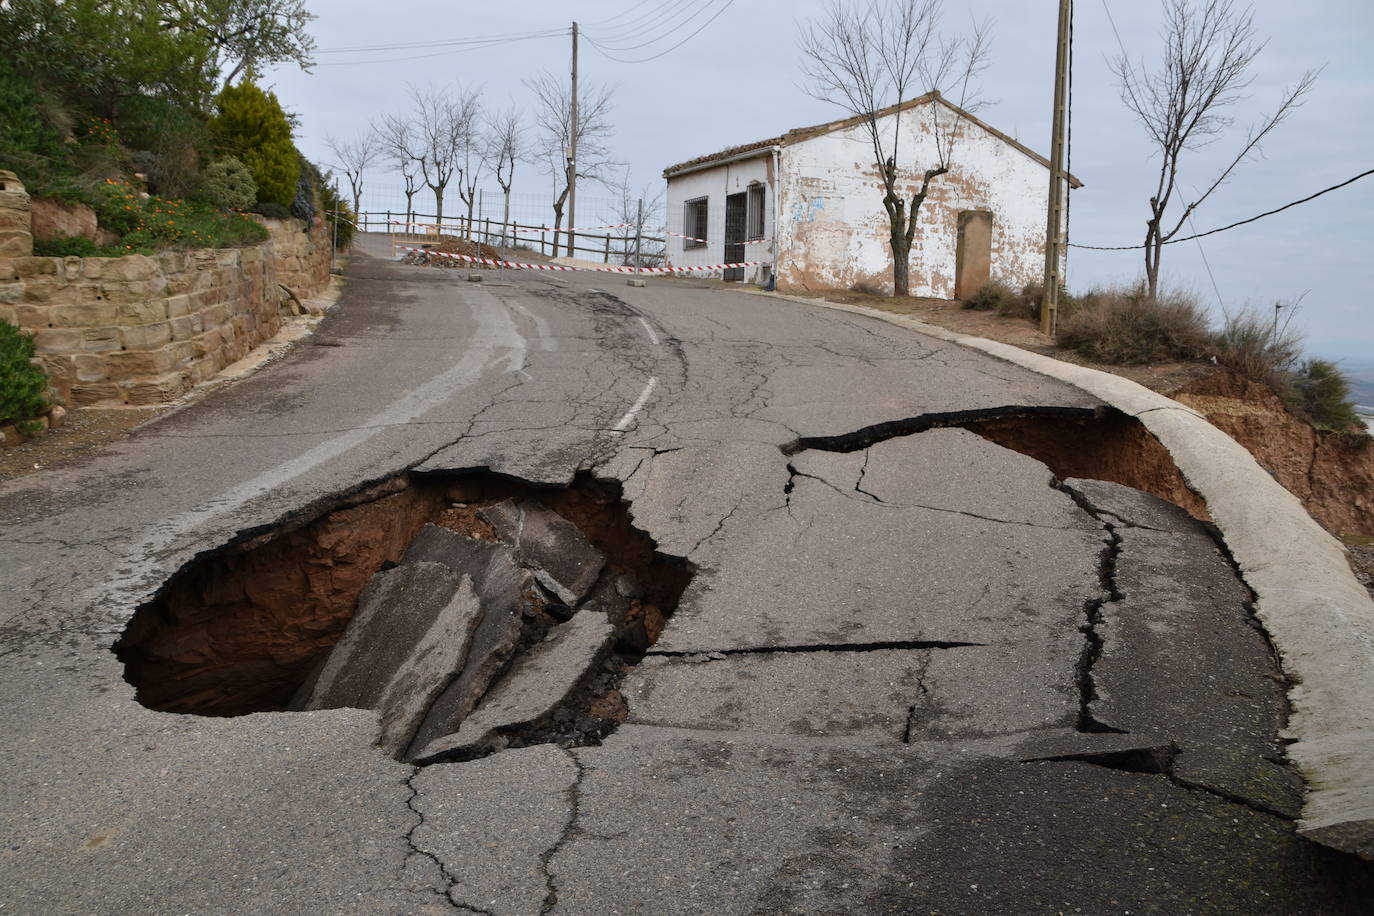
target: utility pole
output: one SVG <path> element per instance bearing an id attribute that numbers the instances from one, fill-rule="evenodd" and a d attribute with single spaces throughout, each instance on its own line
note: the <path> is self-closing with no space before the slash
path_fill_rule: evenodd
<path id="1" fill-rule="evenodd" d="M 574 230 L 576 226 L 576 198 L 578 119 L 578 25 L 574 20 L 572 28 L 571 89 L 569 127 L 569 148 L 567 161 L 569 194 L 568 199 L 568 257 L 576 257 Z"/>
<path id="2" fill-rule="evenodd" d="M 1052 337 L 1056 332 L 1059 292 L 1063 282 L 1062 272 L 1064 216 L 1068 185 L 1064 167 L 1064 131 L 1067 113 L 1068 45 L 1071 0 L 1060 0 L 1054 84 L 1050 172 L 1044 280 L 1044 290 L 1041 307 L 1041 331 Z"/>

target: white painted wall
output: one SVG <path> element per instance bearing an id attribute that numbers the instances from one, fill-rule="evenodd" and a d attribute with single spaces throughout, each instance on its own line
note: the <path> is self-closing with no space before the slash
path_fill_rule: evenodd
<path id="1" fill-rule="evenodd" d="M 688 248 L 681 237 L 669 235 L 666 242 L 668 264 L 672 267 L 724 263 L 725 196 L 745 192 L 752 183 L 765 185 L 764 242 L 746 244 L 744 261 L 774 262 L 772 241 L 775 233 L 775 210 L 772 183 L 772 151 L 764 148 L 756 157 L 723 164 L 669 179 L 667 185 L 667 229 L 673 233 L 685 233 L 685 202 L 704 196 L 708 198 L 708 244 L 704 247 Z M 764 268 L 750 268 L 745 271 L 745 282 L 762 282 L 766 275 Z M 722 271 L 692 271 L 688 276 L 721 278 Z"/>
<path id="2" fill-rule="evenodd" d="M 782 147 L 778 229 L 780 289 L 848 288 L 860 282 L 892 293 L 892 263 L 887 216 L 882 204 L 881 184 L 866 129 L 861 124 Z M 937 177 L 922 208 L 911 254 L 911 294 L 950 299 L 954 293 L 958 213 L 963 210 L 989 209 L 993 214 L 992 277 L 1015 288 L 1042 279 L 1044 263 L 1045 203 L 1049 168 L 984 128 L 961 119 L 950 173 Z M 930 103 L 902 112 L 898 160 L 909 181 L 906 198 L 919 187 L 920 174 L 938 161 L 932 126 L 932 111 L 951 124 L 956 115 L 941 103 Z"/>

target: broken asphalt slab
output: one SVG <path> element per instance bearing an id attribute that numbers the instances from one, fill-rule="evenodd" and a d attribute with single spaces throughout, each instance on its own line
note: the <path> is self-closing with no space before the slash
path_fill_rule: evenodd
<path id="1" fill-rule="evenodd" d="M 957 334 L 918 320 L 863 307 L 796 298 L 811 307 L 862 315 L 989 355 L 1086 391 L 1144 424 L 1168 452 L 1193 491 L 1202 496 L 1228 550 L 1255 596 L 1255 612 L 1277 649 L 1290 684 L 1291 712 L 1285 734 L 1287 755 L 1298 765 L 1309 790 L 1304 799 L 1299 832 L 1321 843 L 1374 860 L 1374 768 L 1367 764 L 1374 756 L 1374 600 L 1353 576 L 1342 545 L 1310 518 L 1298 500 L 1265 472 L 1249 452 L 1188 407 L 1121 377 L 1049 358 L 998 342 Z"/>

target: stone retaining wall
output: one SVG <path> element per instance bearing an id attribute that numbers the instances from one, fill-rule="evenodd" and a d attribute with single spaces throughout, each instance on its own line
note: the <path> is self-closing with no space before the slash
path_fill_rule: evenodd
<path id="1" fill-rule="evenodd" d="M 153 256 L 133 255 L 120 258 L 15 258 L 0 262 L 0 317 L 34 334 L 35 348 L 56 392 L 71 406 L 86 406 L 108 401 L 141 406 L 175 399 L 276 333 L 281 323 L 280 302 L 269 242 L 252 248 L 166 252 Z"/>
<path id="2" fill-rule="evenodd" d="M 36 352 L 58 396 L 72 407 L 114 402 L 142 406 L 174 400 L 277 333 L 282 321 L 280 282 L 304 299 L 321 291 L 329 281 L 329 239 L 318 219 L 308 234 L 297 220 L 262 220 L 272 239 L 257 246 L 232 249 L 200 249 L 111 258 L 0 257 L 0 318 L 34 334 Z M 27 237 L 28 198 L 11 174 L 6 179 L 5 215 L 14 223 L 7 236 L 15 253 Z"/>
<path id="3" fill-rule="evenodd" d="M 316 217 L 309 233 L 302 230 L 302 224 L 296 220 L 280 220 L 254 217 L 268 229 L 274 250 L 274 263 L 277 274 L 276 281 L 287 287 L 303 300 L 316 296 L 328 286 L 331 255 L 331 243 L 327 225 Z"/>

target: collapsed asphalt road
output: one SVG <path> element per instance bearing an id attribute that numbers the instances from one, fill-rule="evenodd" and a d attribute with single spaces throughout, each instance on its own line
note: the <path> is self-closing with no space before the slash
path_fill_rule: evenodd
<path id="1" fill-rule="evenodd" d="M 1282 756 L 1285 680 L 1250 612 L 1250 594 L 1207 529 L 1183 510 L 1124 483 L 1202 512 L 1148 436 L 1080 391 L 939 341 L 856 317 L 665 281 L 634 290 L 605 277 L 490 274 L 484 283 L 359 255 L 343 299 L 309 344 L 214 398 L 163 419 L 91 463 L 0 487 L 0 683 L 6 781 L 0 792 L 0 904 L 5 912 L 711 913 L 1362 912 L 1374 896 L 1369 864 L 1306 842 L 1293 832 L 1302 786 Z M 413 545 L 430 524 L 462 555 L 509 556 L 543 587 L 498 660 L 418 637 L 398 654 L 433 662 L 427 694 L 373 690 L 346 672 L 349 619 L 373 581 L 450 582 L 427 607 L 461 633 L 496 620 L 473 567 L 405 569 L 450 562 Z M 558 514 L 604 558 L 593 580 L 572 589 L 499 523 L 515 506 Z M 479 668 L 487 678 L 467 723 L 434 714 L 435 696 Z M 378 711 L 329 707 L 346 695 Z"/>

